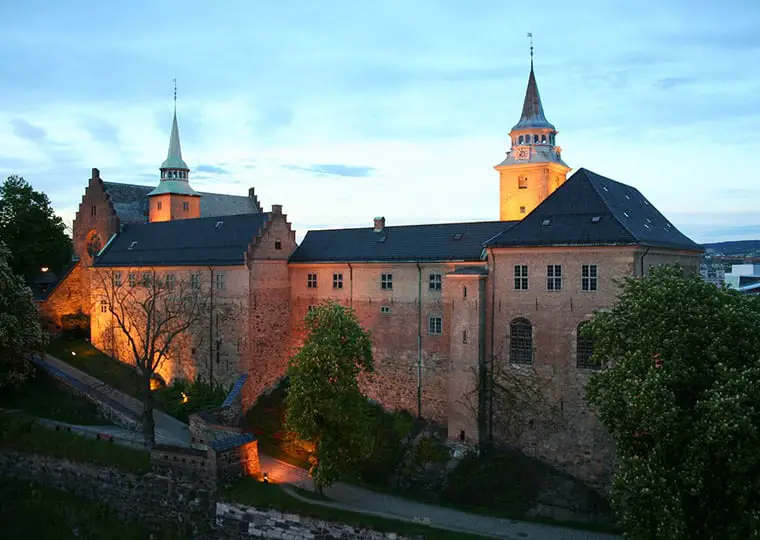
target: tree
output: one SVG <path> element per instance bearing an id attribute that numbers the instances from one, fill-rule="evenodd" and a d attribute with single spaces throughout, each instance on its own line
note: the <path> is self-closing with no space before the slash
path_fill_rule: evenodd
<path id="1" fill-rule="evenodd" d="M 41 327 L 37 310 L 32 298 L 31 290 L 24 284 L 23 279 L 12 271 L 8 263 L 11 256 L 10 252 L 4 244 L 0 241 L 0 389 L 17 385 L 25 380 L 31 374 L 31 366 L 28 361 L 29 356 L 44 349 L 46 342 L 46 337 Z"/>
<path id="2" fill-rule="evenodd" d="M 677 267 L 654 268 L 650 276 L 622 280 L 618 303 L 610 310 L 597 313 L 585 330 L 594 340 L 593 359 L 609 367 L 591 377 L 586 396 L 615 440 L 619 462 L 612 488 L 612 501 L 620 515 L 621 523 L 633 538 L 704 539 L 722 538 L 731 539 L 757 538 L 760 533 L 760 355 L 760 304 L 759 299 L 716 287 Z"/>
<path id="3" fill-rule="evenodd" d="M 72 251 L 72 243 L 62 219 L 54 213 L 46 194 L 33 190 L 30 184 L 21 177 L 13 175 L 9 177 L 0 187 L 0 238 L 12 252 L 10 264 L 13 271 L 29 280 L 38 275 L 42 267 L 48 267 L 53 273 L 59 273 L 71 261 Z"/>
<path id="4" fill-rule="evenodd" d="M 334 302 L 328 302 L 311 309 L 304 320 L 308 335 L 301 349 L 290 361 L 288 372 L 290 384 L 286 400 L 286 428 L 301 438 L 313 441 L 315 446 L 310 472 L 318 493 L 342 477 L 348 468 L 366 457 L 371 441 L 371 424 L 368 420 L 369 410 L 367 398 L 359 390 L 358 378 L 361 373 L 373 371 L 370 333 L 362 328 L 353 310 Z"/>
<path id="5" fill-rule="evenodd" d="M 162 364 L 171 354 L 174 346 L 204 320 L 209 311 L 209 285 L 202 282 L 201 273 L 189 275 L 190 279 L 178 279 L 171 273 L 162 276 L 154 269 L 144 270 L 138 283 L 135 274 L 124 280 L 121 272 L 108 269 L 96 269 L 92 296 L 96 304 L 92 312 L 99 316 L 105 314 L 106 324 L 105 329 L 115 348 L 124 353 L 129 361 L 134 364 L 139 375 L 139 392 L 143 407 L 143 429 L 146 445 L 153 447 L 155 442 L 153 413 L 154 407 L 150 384 Z"/>

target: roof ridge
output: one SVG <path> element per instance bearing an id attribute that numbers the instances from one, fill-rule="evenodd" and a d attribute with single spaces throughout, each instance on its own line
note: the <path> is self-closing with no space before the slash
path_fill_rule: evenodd
<path id="1" fill-rule="evenodd" d="M 506 221 L 502 220 L 484 220 L 480 221 L 443 222 L 435 223 L 412 224 L 400 225 L 395 225 L 385 226 L 382 230 L 393 229 L 397 229 L 411 227 L 437 227 L 442 226 L 465 225 L 490 224 L 504 223 L 505 224 L 514 224 L 517 220 L 510 220 Z M 326 229 L 311 229 L 306 232 L 325 232 L 349 230 L 372 230 L 373 226 L 364 226 L 362 227 L 342 227 Z"/>

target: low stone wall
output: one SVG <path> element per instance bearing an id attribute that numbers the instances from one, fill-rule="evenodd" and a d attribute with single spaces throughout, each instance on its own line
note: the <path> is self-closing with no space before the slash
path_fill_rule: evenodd
<path id="1" fill-rule="evenodd" d="M 216 526 L 218 531 L 244 538 L 248 537 L 281 538 L 292 540 L 336 539 L 399 540 L 409 538 L 395 533 L 384 533 L 372 530 L 357 528 L 349 525 L 324 521 L 293 514 L 289 514 L 274 510 L 262 510 L 242 505 L 219 502 L 216 506 Z"/>

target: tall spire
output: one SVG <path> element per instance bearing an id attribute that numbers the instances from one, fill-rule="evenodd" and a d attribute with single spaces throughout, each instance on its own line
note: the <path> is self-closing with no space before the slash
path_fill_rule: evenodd
<path id="1" fill-rule="evenodd" d="M 532 32 L 526 35 L 530 40 L 530 73 L 520 120 L 512 129 L 515 130 L 526 128 L 546 128 L 554 130 L 556 128 L 546 119 L 539 93 L 534 72 L 533 57 L 534 52 Z"/>
<path id="2" fill-rule="evenodd" d="M 177 99 L 177 94 L 176 79 L 174 79 L 174 110 L 173 121 L 171 130 L 169 146 L 166 159 L 161 166 L 161 169 L 174 169 L 189 170 L 182 158 L 181 147 L 178 127 L 176 103 Z"/>

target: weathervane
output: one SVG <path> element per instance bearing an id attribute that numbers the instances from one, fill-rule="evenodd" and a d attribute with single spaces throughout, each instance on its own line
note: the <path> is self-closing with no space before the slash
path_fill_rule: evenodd
<path id="1" fill-rule="evenodd" d="M 528 32 L 527 35 L 530 41 L 530 49 L 531 69 L 533 66 L 533 48 L 534 50 L 532 32 Z"/>

